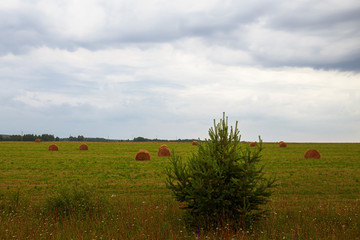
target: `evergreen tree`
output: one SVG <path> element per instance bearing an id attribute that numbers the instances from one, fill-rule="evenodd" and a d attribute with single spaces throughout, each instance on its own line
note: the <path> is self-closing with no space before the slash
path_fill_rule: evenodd
<path id="1" fill-rule="evenodd" d="M 22 136 L 20 135 L 12 135 L 9 137 L 9 141 L 21 141 L 22 140 Z"/>
<path id="2" fill-rule="evenodd" d="M 235 128 L 231 127 L 229 132 L 228 120 L 224 113 L 223 117 L 217 125 L 214 119 L 214 127 L 209 129 L 209 139 L 205 139 L 205 142 L 199 144 L 197 154 L 194 154 L 185 162 L 173 152 L 170 158 L 171 165 L 166 169 L 167 175 L 166 185 L 172 192 L 175 199 L 185 205 L 186 212 L 185 219 L 190 226 L 208 229 L 223 224 L 230 224 L 233 228 L 244 227 L 251 228 L 254 222 L 267 213 L 260 206 L 267 203 L 272 193 L 271 189 L 274 185 L 275 179 L 264 177 L 263 167 L 258 168 L 257 165 L 261 158 L 261 152 L 263 148 L 260 136 L 258 147 L 250 149 L 247 144 L 246 146 L 240 146 L 240 137 L 236 122 Z"/>
<path id="3" fill-rule="evenodd" d="M 41 140 L 44 141 L 54 141 L 55 140 L 54 135 L 48 134 L 42 134 L 41 136 Z"/>
<path id="4" fill-rule="evenodd" d="M 32 134 L 26 134 L 24 135 L 23 136 L 23 141 L 35 141 L 36 137 L 36 135 Z"/>

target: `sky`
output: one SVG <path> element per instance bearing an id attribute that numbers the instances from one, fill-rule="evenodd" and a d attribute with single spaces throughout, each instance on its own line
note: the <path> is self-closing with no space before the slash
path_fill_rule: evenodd
<path id="1" fill-rule="evenodd" d="M 52 134 L 60 137 L 79 136 L 118 139 L 131 139 L 138 137 L 165 139 L 177 139 L 208 138 L 208 130 L 222 118 L 224 111 L 233 127 L 238 120 L 238 127 L 243 141 L 256 141 L 260 135 L 263 141 L 312 142 L 360 142 L 360 0 L 293 0 L 255 1 L 231 0 L 175 0 L 171 1 L 159 0 L 0 0 L 0 134 Z"/>

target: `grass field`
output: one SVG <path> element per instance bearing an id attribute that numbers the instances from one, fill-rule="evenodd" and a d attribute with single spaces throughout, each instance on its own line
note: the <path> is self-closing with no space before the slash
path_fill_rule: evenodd
<path id="1" fill-rule="evenodd" d="M 242 231 L 235 233 L 225 227 L 206 234 L 200 230 L 187 230 L 181 217 L 182 213 L 177 202 L 173 200 L 164 183 L 165 177 L 164 171 L 169 162 L 167 158 L 157 156 L 158 147 L 164 143 L 88 143 L 89 151 L 79 151 L 80 142 L 57 142 L 60 151 L 48 151 L 49 142 L 0 142 L 0 239 L 360 239 L 360 144 L 290 143 L 287 148 L 279 148 L 277 144 L 266 143 L 263 153 L 263 162 L 266 166 L 267 175 L 278 177 L 278 184 L 271 201 L 266 207 L 270 212 L 269 217 L 259 223 L 252 232 Z M 198 148 L 190 143 L 165 143 L 179 155 L 186 157 L 191 155 Z M 69 214 L 63 214 L 52 207 L 51 203 L 66 199 L 76 201 L 80 204 Z M 147 149 L 151 155 L 151 161 L 140 162 L 133 159 L 139 149 Z M 321 159 L 304 159 L 304 152 L 310 148 L 317 148 L 322 155 Z M 85 208 L 85 212 L 75 210 Z M 69 196 L 72 191 L 77 194 Z"/>

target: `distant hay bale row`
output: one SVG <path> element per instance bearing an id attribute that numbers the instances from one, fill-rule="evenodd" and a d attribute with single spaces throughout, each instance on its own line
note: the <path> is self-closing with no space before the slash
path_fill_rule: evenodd
<path id="1" fill-rule="evenodd" d="M 35 139 L 35 143 L 36 141 L 37 143 L 42 141 L 39 139 Z"/>
<path id="2" fill-rule="evenodd" d="M 279 141 L 279 147 L 287 147 L 287 144 L 286 143 L 281 141 L 280 143 Z M 249 146 L 252 147 L 256 147 L 257 146 L 257 142 L 250 142 Z"/>
<path id="3" fill-rule="evenodd" d="M 146 150 L 139 150 L 136 155 L 135 160 L 142 161 L 149 161 L 151 158 L 150 153 Z M 304 156 L 307 159 L 320 159 L 321 157 L 320 152 L 315 149 L 311 149 L 307 150 Z M 167 145 L 161 145 L 158 150 L 158 156 L 161 157 L 167 157 L 171 155 L 170 150 Z M 57 145 L 53 144 L 48 147 L 49 152 L 50 151 L 58 151 L 59 149 Z M 80 144 L 79 150 L 88 150 L 88 145 L 84 144 Z M 287 147 L 286 143 L 282 141 L 279 142 L 279 147 Z M 250 147 L 256 147 L 258 143 L 254 142 L 250 142 Z M 198 143 L 195 141 L 191 144 L 195 145 Z M 196 142 L 195 144 L 193 143 Z"/>
<path id="4" fill-rule="evenodd" d="M 314 149 L 309 149 L 309 151 L 308 149 L 304 155 L 305 158 L 308 159 L 320 159 L 321 157 L 321 155 L 318 150 Z M 287 145 L 284 141 L 280 141 L 278 146 L 283 148 L 287 147 Z M 257 143 L 256 142 L 252 142 L 248 145 L 251 147 L 256 147 L 257 145 Z"/>
<path id="5" fill-rule="evenodd" d="M 151 159 L 150 153 L 146 150 L 141 150 L 139 151 L 138 151 L 135 157 L 135 160 L 140 161 L 147 161 Z M 161 145 L 158 150 L 158 156 L 161 157 L 167 157 L 171 155 L 170 150 L 167 145 Z"/>
<path id="6" fill-rule="evenodd" d="M 306 151 L 304 155 L 304 158 L 309 159 L 320 159 L 321 157 L 321 155 L 318 150 L 314 149 L 310 149 Z M 287 144 L 285 142 L 281 141 L 279 143 L 279 147 L 287 147 Z"/>
<path id="7" fill-rule="evenodd" d="M 53 144 L 49 146 L 48 149 L 50 151 L 58 151 L 59 149 L 57 145 L 55 144 Z M 84 144 L 82 144 L 81 146 L 80 144 L 79 150 L 88 150 L 88 145 Z"/>
<path id="8" fill-rule="evenodd" d="M 305 152 L 304 157 L 307 159 L 320 159 L 321 157 L 321 156 L 318 150 L 314 149 L 310 149 Z M 287 144 L 285 142 L 281 141 L 279 143 L 279 147 L 287 147 Z"/>
<path id="9" fill-rule="evenodd" d="M 285 142 L 281 141 L 279 143 L 279 147 L 287 147 L 287 144 Z M 249 146 L 252 147 L 256 147 L 257 146 L 257 142 L 250 142 Z"/>
<path id="10" fill-rule="evenodd" d="M 279 147 L 287 147 L 287 144 L 285 142 L 281 141 L 279 143 Z M 252 142 L 248 145 L 251 147 L 256 147 L 257 146 L 257 142 Z"/>
<path id="11" fill-rule="evenodd" d="M 304 157 L 307 159 L 320 159 L 321 157 L 321 155 L 318 150 L 314 149 L 310 149 L 305 152 Z M 287 144 L 285 142 L 281 141 L 279 143 L 279 147 L 287 147 Z"/>

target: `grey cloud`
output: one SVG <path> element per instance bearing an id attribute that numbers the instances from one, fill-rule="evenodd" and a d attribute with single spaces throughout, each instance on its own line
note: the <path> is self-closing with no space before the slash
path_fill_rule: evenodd
<path id="1" fill-rule="evenodd" d="M 330 70 L 331 69 L 339 69 L 345 71 L 351 71 L 360 72 L 360 56 L 355 56 L 353 57 L 348 59 L 337 63 L 325 65 L 322 65 L 320 64 L 316 66 L 318 68 Z M 360 55 L 360 51 L 359 49 L 359 53 Z"/>
<path id="2" fill-rule="evenodd" d="M 107 19 L 97 33 L 69 39 L 65 35 L 60 32 L 56 32 L 54 22 L 49 21 L 48 17 L 43 13 L 47 10 L 39 10 L 34 7 L 27 11 L 23 10 L 11 10 L 1 12 L 2 20 L 2 30 L 7 33 L 9 41 L 3 41 L 2 45 L 4 46 L 3 53 L 6 49 L 11 52 L 18 53 L 22 49 L 26 49 L 42 45 L 65 48 L 71 50 L 77 47 L 85 47 L 90 48 L 116 46 L 123 44 L 154 42 L 166 42 L 188 37 L 210 37 L 221 32 L 228 32 L 234 30 L 239 25 L 254 21 L 258 16 L 266 10 L 268 4 L 259 3 L 245 4 L 233 0 L 230 5 L 219 3 L 213 8 L 209 10 L 198 10 L 194 12 L 184 13 L 179 13 L 175 10 L 165 9 L 157 5 L 158 12 L 154 12 L 153 15 L 143 17 L 138 15 L 137 10 L 144 11 L 138 6 L 133 5 L 130 13 L 126 12 L 122 9 L 107 5 L 103 10 L 105 14 L 110 14 L 111 19 Z M 64 19 L 56 19 L 61 23 Z"/>
<path id="3" fill-rule="evenodd" d="M 160 3 L 149 10 L 137 3 L 127 3 L 98 4 L 98 11 L 102 13 L 98 20 L 99 26 L 92 27 L 85 24 L 83 34 L 77 34 L 66 30 L 67 24 L 72 23 L 82 30 L 81 20 L 87 22 L 84 16 L 90 18 L 95 16 L 83 14 L 81 19 L 64 19 L 68 8 L 64 8 L 53 20 L 49 16 L 49 9 L 40 9 L 30 5 L 21 9 L 4 10 L 0 12 L 0 29 L 4 37 L 0 41 L 0 55 L 5 55 L 9 53 L 23 54 L 34 48 L 45 46 L 52 48 L 59 48 L 73 51 L 80 47 L 92 50 L 133 47 L 151 48 L 157 43 L 171 43 L 190 38 L 200 38 L 207 47 L 218 46 L 245 51 L 250 57 L 257 60 L 256 65 L 268 67 L 294 66 L 359 71 L 359 66 L 355 63 L 359 60 L 360 50 L 355 43 L 360 41 L 360 30 L 359 4 L 345 1 L 337 5 L 351 6 L 332 10 L 327 1 L 323 1 L 312 6 L 307 2 L 295 2 L 291 4 L 280 1 L 267 2 L 261 1 L 254 1 L 247 3 L 240 1 L 213 2 L 207 9 L 197 9 L 193 11 L 178 11 L 165 1 Z M 261 26 L 264 31 L 257 37 L 264 40 L 257 43 L 251 37 L 251 30 L 257 26 Z M 339 48 L 333 50 L 340 52 L 336 55 L 331 54 L 332 49 L 327 45 L 339 45 L 344 41 L 345 49 Z M 278 36 L 280 42 L 275 41 L 279 32 L 294 36 L 294 39 Z M 306 39 L 306 44 L 298 47 L 296 43 L 296 39 Z M 292 52 L 284 56 L 285 51 Z M 96 22 L 96 18 L 91 21 Z"/>
<path id="4" fill-rule="evenodd" d="M 325 58 L 315 61 L 311 59 L 307 60 L 301 59 L 294 59 L 294 60 L 286 58 L 287 59 L 277 58 L 272 58 L 259 54 L 253 54 L 253 57 L 264 67 L 272 68 L 276 68 L 280 66 L 295 67 L 310 67 L 315 69 L 324 70 L 334 70 L 334 69 L 342 71 L 347 71 L 360 72 L 360 57 L 356 56 L 351 56 L 347 58 L 349 59 L 329 62 L 327 64 L 328 59 Z M 360 50 L 359 53 L 360 55 Z"/>
<path id="5" fill-rule="evenodd" d="M 277 37 L 283 40 L 283 52 L 288 49 L 292 51 L 293 55 L 286 58 L 276 58 L 277 54 L 271 55 L 258 52 L 253 52 L 253 56 L 264 66 L 269 67 L 286 66 L 311 67 L 321 69 L 336 69 L 344 71 L 360 71 L 359 59 L 360 51 L 358 44 L 360 40 L 360 5 L 358 1 L 347 7 L 348 1 L 344 1 L 333 6 L 327 2 L 319 2 L 313 5 L 306 3 L 290 9 L 280 5 L 272 12 L 268 12 L 265 16 L 264 28 L 280 35 Z M 296 36 L 300 44 L 303 39 L 307 39 L 307 46 L 298 45 L 295 39 L 284 40 L 281 33 Z M 304 58 L 300 55 L 307 52 L 308 57 Z M 265 46 L 259 45 L 259 49 Z M 275 34 L 270 37 L 276 37 Z M 336 52 L 337 56 L 332 53 Z M 268 47 L 272 47 L 270 43 Z"/>
<path id="6" fill-rule="evenodd" d="M 261 14 L 266 11 L 268 4 L 252 4 L 249 6 L 236 2 L 232 2 L 233 6 L 221 7 L 222 4 L 219 4 L 219 8 L 215 8 L 207 11 L 199 11 L 182 14 L 177 13 L 173 14 L 168 14 L 166 9 L 162 10 L 158 14 L 153 16 L 149 19 L 139 19 L 131 15 L 126 16 L 126 21 L 128 25 L 123 24 L 121 19 L 116 19 L 113 23 L 108 26 L 104 25 L 99 38 L 94 40 L 90 45 L 86 41 L 80 44 L 92 46 L 104 47 L 109 46 L 117 46 L 121 47 L 124 44 L 156 43 L 176 41 L 185 38 L 197 37 L 204 38 L 211 42 L 222 36 L 224 41 L 232 31 L 237 30 L 239 26 L 255 21 Z"/>
<path id="7" fill-rule="evenodd" d="M 360 4 L 355 5 L 348 8 L 342 9 L 338 8 L 337 6 L 329 7 L 327 2 L 321 2 L 317 5 L 313 6 L 308 4 L 292 9 L 288 9 L 280 7 L 276 8 L 274 12 L 268 12 L 266 17 L 267 22 L 266 25 L 270 28 L 285 30 L 291 32 L 303 31 L 317 33 L 315 32 L 323 33 L 323 30 L 330 30 L 330 31 L 339 25 L 343 25 L 343 27 L 359 32 L 360 22 Z"/>
<path id="8" fill-rule="evenodd" d="M 25 10 L 1 11 L 0 9 L 0 30 L 2 36 L 0 42 L 0 54 L 3 55 L 9 53 L 21 54 L 27 51 L 32 48 L 47 44 L 46 38 L 48 37 L 45 27 L 42 21 L 36 13 L 32 13 Z"/>

